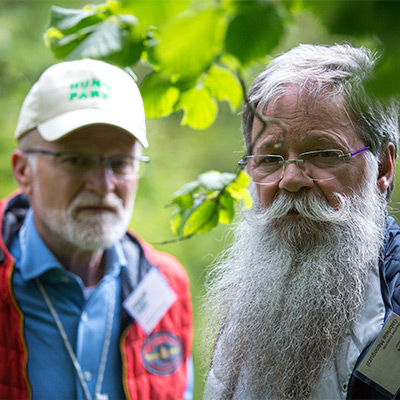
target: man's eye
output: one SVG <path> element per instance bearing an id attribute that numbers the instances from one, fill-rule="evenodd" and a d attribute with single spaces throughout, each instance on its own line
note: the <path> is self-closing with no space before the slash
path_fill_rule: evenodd
<path id="1" fill-rule="evenodd" d="M 92 163 L 90 158 L 79 155 L 65 155 L 60 158 L 61 163 L 62 163 L 68 166 L 75 167 L 87 167 L 91 165 Z"/>
<path id="2" fill-rule="evenodd" d="M 132 163 L 130 159 L 118 158 L 119 159 L 114 159 L 112 160 L 112 164 L 113 168 L 124 168 L 130 166 Z"/>
<path id="3" fill-rule="evenodd" d="M 279 163 L 277 162 L 281 161 L 281 157 L 272 155 L 263 155 L 265 156 L 260 156 L 260 160 L 258 161 L 261 163 L 268 164 Z"/>
<path id="4" fill-rule="evenodd" d="M 112 169 L 115 173 L 122 174 L 129 174 L 134 168 L 134 163 L 133 159 L 126 157 L 116 157 L 118 158 L 113 158 L 111 161 L 111 165 Z"/>
<path id="5" fill-rule="evenodd" d="M 328 151 L 324 151 L 316 152 L 315 155 L 316 157 L 327 158 L 339 157 L 337 156 L 339 155 L 337 151 L 327 150 Z"/>
<path id="6" fill-rule="evenodd" d="M 320 168 L 326 168 L 335 167 L 343 162 L 341 156 L 343 153 L 339 150 L 324 150 L 318 151 L 313 152 L 305 153 L 301 156 L 304 160 L 309 162 Z"/>

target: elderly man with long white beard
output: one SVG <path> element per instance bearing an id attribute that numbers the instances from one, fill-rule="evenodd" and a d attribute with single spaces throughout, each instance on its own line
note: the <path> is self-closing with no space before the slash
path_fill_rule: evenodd
<path id="1" fill-rule="evenodd" d="M 247 154 L 241 161 L 252 179 L 253 209 L 244 211 L 236 228 L 232 245 L 212 268 L 207 286 L 205 342 L 211 358 L 204 399 L 371 399 L 395 397 L 396 389 L 389 392 L 386 380 L 400 387 L 399 371 L 382 357 L 384 345 L 368 358 L 371 372 L 360 372 L 371 344 L 386 326 L 384 322 L 400 313 L 400 228 L 385 210 L 393 189 L 395 161 L 398 147 L 398 104 L 393 100 L 377 101 L 365 88 L 365 83 L 371 76 L 377 58 L 369 50 L 346 45 L 324 46 L 300 45 L 272 61 L 255 81 L 249 92 L 243 115 L 243 125 Z M 400 343 L 400 330 L 391 329 L 392 343 Z M 383 380 L 374 380 L 379 373 L 384 376 Z M 395 318 L 392 329 L 400 320 Z"/>

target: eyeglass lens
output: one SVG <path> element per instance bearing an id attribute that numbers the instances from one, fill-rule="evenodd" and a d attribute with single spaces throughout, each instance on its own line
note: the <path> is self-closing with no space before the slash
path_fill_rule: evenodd
<path id="1" fill-rule="evenodd" d="M 279 182 L 283 177 L 287 164 L 292 163 L 296 164 L 303 172 L 315 181 L 321 181 L 333 179 L 341 173 L 343 165 L 345 161 L 343 152 L 339 150 L 326 150 L 322 151 L 313 151 L 300 154 L 298 160 L 285 160 L 282 156 L 276 155 L 259 155 L 249 156 L 247 160 L 247 168 L 254 182 L 260 184 L 273 184 Z"/>

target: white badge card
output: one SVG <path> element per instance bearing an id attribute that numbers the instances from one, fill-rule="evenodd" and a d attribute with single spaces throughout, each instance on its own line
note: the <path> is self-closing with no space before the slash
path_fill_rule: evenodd
<path id="1" fill-rule="evenodd" d="M 138 323 L 148 336 L 163 317 L 177 299 L 177 295 L 171 288 L 165 278 L 158 269 L 153 267 L 145 276 L 135 289 L 126 299 L 123 304 L 123 306 L 126 310 Z"/>
<path id="2" fill-rule="evenodd" d="M 389 398 L 394 399 L 400 390 L 400 317 L 393 312 L 385 323 L 381 331 L 366 354 L 355 372 L 356 376 Z"/>

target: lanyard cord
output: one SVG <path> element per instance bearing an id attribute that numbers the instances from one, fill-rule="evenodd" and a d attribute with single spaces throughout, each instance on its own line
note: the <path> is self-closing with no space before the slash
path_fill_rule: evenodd
<path id="1" fill-rule="evenodd" d="M 55 322 L 57 327 L 77 374 L 84 393 L 87 400 L 93 400 L 87 384 L 83 375 L 81 367 L 68 338 L 64 328 L 60 319 L 44 287 L 37 277 L 35 281 L 44 299 Z M 115 281 L 111 279 L 111 291 L 110 295 L 111 297 L 108 311 L 106 332 L 102 352 L 95 389 L 95 398 L 101 398 L 105 395 L 100 394 L 101 387 L 103 381 L 108 352 L 111 339 L 111 335 L 115 304 Z"/>
<path id="2" fill-rule="evenodd" d="M 75 369 L 86 398 L 86 400 L 93 400 L 83 375 L 82 370 L 60 319 L 44 287 L 37 277 L 35 281 L 55 322 L 69 356 Z M 116 284 L 114 279 L 110 280 L 111 286 L 110 299 L 108 311 L 106 331 L 99 368 L 98 375 L 95 387 L 95 400 L 101 400 L 108 399 L 108 396 L 100 393 L 104 376 L 105 369 L 111 338 L 112 328 L 115 310 Z M 20 232 L 20 241 L 21 251 L 24 252 L 26 248 L 25 241 L 26 227 L 23 225 Z"/>

